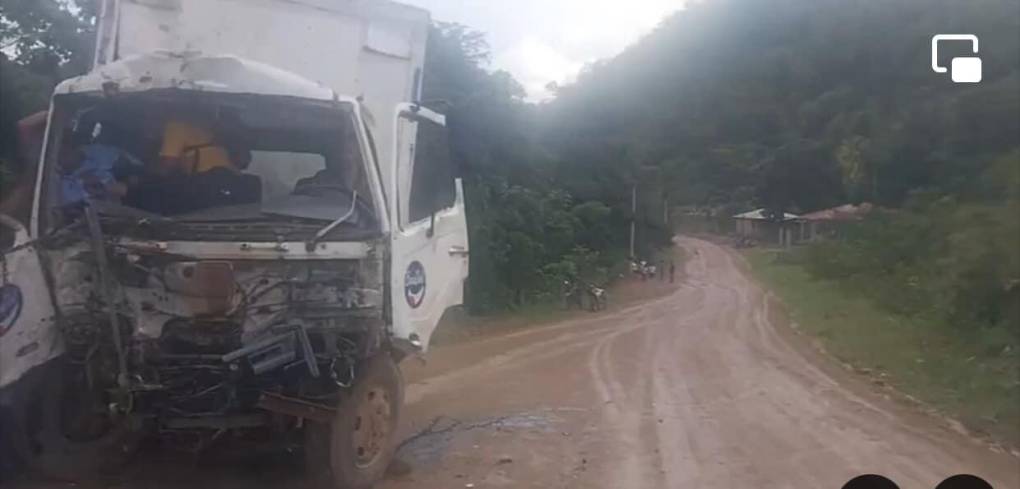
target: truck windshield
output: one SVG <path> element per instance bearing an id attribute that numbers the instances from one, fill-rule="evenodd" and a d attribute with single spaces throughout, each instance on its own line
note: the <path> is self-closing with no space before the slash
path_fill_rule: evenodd
<path id="1" fill-rule="evenodd" d="M 365 163 L 351 104 L 323 103 L 279 97 L 193 93 L 178 91 L 114 96 L 105 98 L 78 96 L 58 101 L 57 119 L 52 126 L 47 162 L 51 167 L 52 192 L 51 205 L 66 215 L 87 201 L 99 204 L 100 213 L 126 215 L 158 215 L 179 222 L 214 222 L 275 220 L 332 221 L 350 209 L 353 195 L 369 196 Z M 372 207 L 363 198 L 347 226 L 366 226 L 374 221 Z"/>

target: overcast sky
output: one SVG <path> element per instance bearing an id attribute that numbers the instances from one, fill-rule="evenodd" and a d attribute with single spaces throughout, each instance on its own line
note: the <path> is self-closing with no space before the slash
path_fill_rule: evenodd
<path id="1" fill-rule="evenodd" d="M 460 23 L 486 33 L 493 53 L 491 69 L 506 69 L 524 86 L 531 100 L 540 100 L 548 96 L 544 87 L 551 81 L 569 83 L 584 65 L 598 59 L 612 57 L 655 27 L 663 17 L 681 8 L 685 0 L 400 0 L 429 9 L 434 20 Z"/>

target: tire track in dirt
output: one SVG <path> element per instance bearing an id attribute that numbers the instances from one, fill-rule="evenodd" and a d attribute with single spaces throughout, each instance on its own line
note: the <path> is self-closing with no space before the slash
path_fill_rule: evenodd
<path id="1" fill-rule="evenodd" d="M 641 309 L 644 305 L 634 305 L 597 318 L 573 320 L 563 324 L 551 327 L 519 332 L 502 337 L 486 340 L 490 342 L 505 342 L 511 345 L 508 350 L 486 359 L 481 362 L 429 378 L 425 381 L 408 385 L 405 400 L 406 405 L 412 405 L 430 396 L 434 396 L 459 389 L 465 384 L 487 376 L 492 376 L 504 371 L 513 369 L 577 351 L 582 351 L 604 340 L 607 335 L 620 334 L 619 324 L 630 314 Z M 513 346 L 515 340 L 527 339 L 528 336 L 548 336 L 549 332 L 557 335 L 539 342 L 523 342 L 523 346 Z M 650 301 L 653 303 L 670 300 L 668 296 Z M 645 324 L 639 323 L 635 327 L 640 327 Z"/>
<path id="2" fill-rule="evenodd" d="M 859 394 L 845 386 L 856 379 L 836 379 L 811 362 L 778 333 L 777 327 L 769 321 L 767 299 L 735 262 L 742 259 L 720 247 L 698 240 L 682 240 L 681 245 L 699 250 L 694 254 L 707 257 L 707 280 L 726 289 L 733 303 L 726 311 L 735 311 L 735 318 L 720 318 L 708 341 L 720 354 L 706 356 L 693 351 L 694 362 L 678 370 L 701 375 L 721 363 L 729 366 L 730 377 L 700 386 L 705 398 L 744 399 L 731 405 L 736 408 L 716 412 L 715 417 L 727 420 L 734 428 L 714 430 L 730 451 L 726 458 L 752 461 L 741 469 L 741 479 L 701 480 L 699 487 L 748 487 L 763 484 L 776 487 L 830 487 L 864 471 L 885 472 L 905 487 L 932 487 L 943 478 L 957 472 L 986 473 L 1000 484 L 1017 482 L 1016 460 L 994 454 L 972 440 L 953 440 L 970 450 L 955 449 L 945 438 L 961 438 L 932 427 L 931 419 L 906 418 L 885 400 Z M 756 396 L 741 396 L 753 383 L 766 388 Z M 761 457 L 768 452 L 787 455 Z"/>
<path id="3" fill-rule="evenodd" d="M 422 396 L 453 395 L 522 376 L 531 379 L 499 400 L 484 400 L 473 407 L 480 417 L 507 413 L 507 409 L 571 407 L 559 422 L 583 433 L 566 437 L 556 431 L 528 434 L 534 441 L 503 440 L 475 433 L 440 468 L 444 471 L 468 471 L 485 461 L 484 453 L 518 450 L 531 461 L 517 470 L 495 469 L 500 476 L 476 487 L 680 488 L 719 489 L 748 488 L 837 488 L 861 473 L 882 473 L 905 487 L 928 488 L 954 473 L 976 473 L 999 487 L 1020 487 L 1019 461 L 938 424 L 934 419 L 884 398 L 872 386 L 804 348 L 783 325 L 772 324 L 769 296 L 747 276 L 747 264 L 732 250 L 701 240 L 685 238 L 676 240 L 688 255 L 684 285 L 670 296 L 602 316 L 586 318 L 485 343 L 487 348 L 506 340 L 511 347 L 485 361 L 431 379 Z M 414 484 L 383 487 L 441 487 L 458 482 L 427 471 L 414 478 Z M 454 409 L 457 401 L 453 405 L 430 401 L 435 408 Z"/>
<path id="4" fill-rule="evenodd" d="M 655 375 L 648 375 L 649 363 L 644 357 L 635 374 L 636 382 L 625 386 L 618 378 L 621 359 L 614 359 L 613 345 L 623 336 L 640 332 L 646 336 L 642 346 L 646 350 L 651 350 L 653 338 L 647 330 L 662 320 L 662 315 L 670 304 L 674 304 L 685 296 L 692 296 L 696 303 L 700 303 L 701 295 L 698 290 L 680 289 L 665 300 L 656 302 L 645 307 L 637 324 L 607 335 L 598 342 L 590 354 L 589 365 L 593 387 L 597 393 L 597 399 L 603 406 L 603 421 L 611 433 L 614 457 L 621 461 L 621 467 L 613 473 L 614 487 L 655 487 L 658 479 L 649 467 L 642 467 L 642 460 L 647 460 L 654 457 L 650 448 L 642 443 L 642 428 L 646 421 L 643 415 L 646 409 L 644 392 L 649 391 L 649 378 L 654 383 Z M 698 307 L 690 309 L 691 314 L 697 313 Z"/>

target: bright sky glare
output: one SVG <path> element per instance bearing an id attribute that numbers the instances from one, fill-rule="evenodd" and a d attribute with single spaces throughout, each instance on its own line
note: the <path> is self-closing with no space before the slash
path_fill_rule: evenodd
<path id="1" fill-rule="evenodd" d="M 682 8 L 686 0 L 399 0 L 431 10 L 434 20 L 459 23 L 486 33 L 493 53 L 491 68 L 509 71 L 527 90 L 529 99 L 535 101 L 549 98 L 545 86 L 552 81 L 562 84 L 571 82 L 587 63 L 613 56 L 654 28 L 666 15 Z"/>

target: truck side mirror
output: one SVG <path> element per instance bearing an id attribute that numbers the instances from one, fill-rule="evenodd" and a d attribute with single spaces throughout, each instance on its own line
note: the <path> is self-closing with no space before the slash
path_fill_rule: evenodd
<path id="1" fill-rule="evenodd" d="M 463 178 L 459 177 L 454 178 L 455 192 L 455 205 L 463 205 L 465 200 L 463 185 Z"/>

